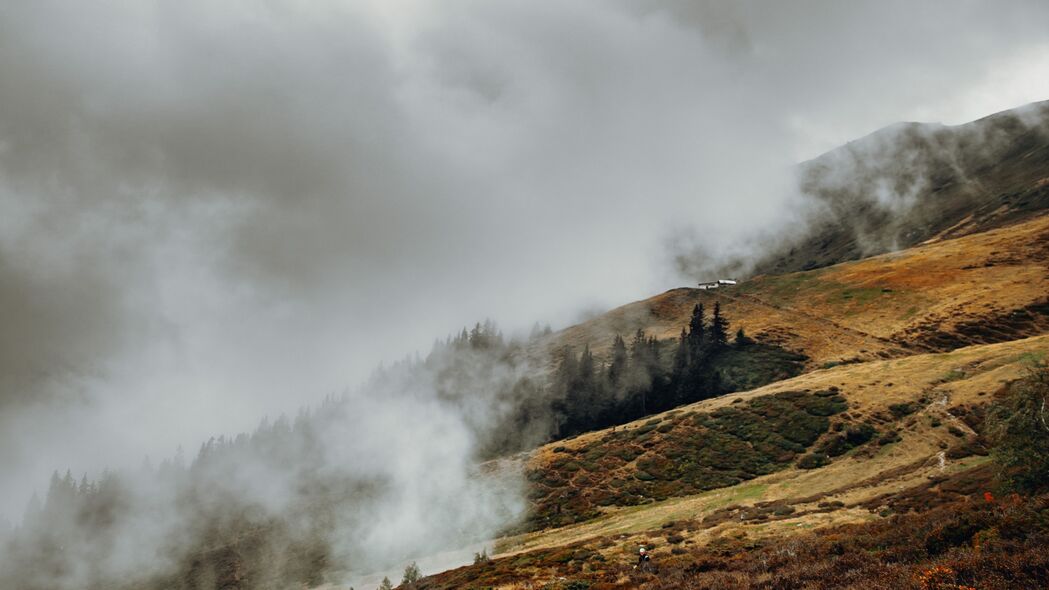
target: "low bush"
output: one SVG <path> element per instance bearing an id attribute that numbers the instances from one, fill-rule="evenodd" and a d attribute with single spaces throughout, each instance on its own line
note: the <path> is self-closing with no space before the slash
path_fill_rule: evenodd
<path id="1" fill-rule="evenodd" d="M 816 452 L 803 456 L 797 463 L 798 467 L 802 469 L 815 469 L 826 465 L 830 463 L 828 456 L 822 453 Z"/>
<path id="2" fill-rule="evenodd" d="M 889 405 L 889 410 L 894 417 L 898 419 L 909 415 L 915 412 L 917 409 L 913 403 L 897 403 Z"/>
<path id="3" fill-rule="evenodd" d="M 877 442 L 878 445 L 883 446 L 894 443 L 898 442 L 902 439 L 898 431 L 894 430 L 887 432 L 878 439 Z"/>

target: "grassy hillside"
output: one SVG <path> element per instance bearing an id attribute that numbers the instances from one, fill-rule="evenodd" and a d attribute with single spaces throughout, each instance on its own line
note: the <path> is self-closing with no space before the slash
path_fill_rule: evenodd
<path id="1" fill-rule="evenodd" d="M 666 564 L 725 546 L 755 549 L 802 532 L 873 523 L 883 517 L 970 498 L 981 498 L 989 479 L 980 428 L 983 409 L 1006 384 L 1020 377 L 1029 363 L 1044 361 L 1049 353 L 1049 335 L 1010 342 L 823 369 L 752 391 L 708 400 L 616 429 L 590 433 L 538 449 L 528 460 L 538 515 L 550 515 L 550 497 L 572 489 L 561 510 L 576 510 L 584 522 L 507 537 L 499 542 L 496 564 L 457 570 L 431 578 L 432 588 L 496 587 L 513 589 L 515 583 L 550 582 L 569 574 L 594 581 L 609 571 L 623 573 L 638 545 L 653 546 L 656 560 Z M 698 474 L 724 478 L 725 486 L 696 493 L 694 483 Z M 757 412 L 772 416 L 756 439 L 748 416 Z M 821 451 L 825 459 L 802 468 L 798 459 Z M 814 421 L 812 429 L 798 433 L 798 417 Z M 778 446 L 782 456 L 760 452 Z"/>
<path id="2" fill-rule="evenodd" d="M 640 328 L 662 339 L 676 338 L 696 303 L 703 302 L 709 307 L 720 300 L 733 327 L 743 327 L 752 337 L 807 355 L 809 370 L 835 364 L 901 357 L 920 352 L 949 350 L 971 344 L 1001 342 L 1049 331 L 1049 214 L 983 233 L 946 240 L 936 240 L 908 250 L 805 272 L 755 277 L 729 289 L 712 292 L 686 288 L 675 289 L 649 299 L 625 305 L 599 317 L 555 333 L 542 342 L 535 355 L 567 345 L 580 348 L 588 342 L 600 358 L 616 334 L 629 334 Z"/>
<path id="3" fill-rule="evenodd" d="M 598 438 L 586 435 L 581 442 L 547 447 L 527 475 L 535 505 L 529 525 L 536 528 L 546 528 L 595 517 L 600 514 L 600 507 L 634 505 L 736 484 L 788 467 L 799 454 L 810 448 L 830 427 L 830 418 L 847 408 L 846 400 L 833 388 L 812 393 L 805 391 L 785 391 L 708 412 L 691 410 L 675 411 L 646 420 L 639 425 L 605 432 Z"/>

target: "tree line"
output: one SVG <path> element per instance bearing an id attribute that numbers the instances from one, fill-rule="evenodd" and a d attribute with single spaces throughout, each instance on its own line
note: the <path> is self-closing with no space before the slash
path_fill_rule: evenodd
<path id="1" fill-rule="evenodd" d="M 558 352 L 557 367 L 549 385 L 558 421 L 557 436 L 561 437 L 620 424 L 654 413 L 726 393 L 726 388 L 718 368 L 718 356 L 731 347 L 741 348 L 752 343 L 740 327 L 732 343 L 729 339 L 729 323 L 722 313 L 720 303 L 716 302 L 709 320 L 703 303 L 695 305 L 689 322 L 675 342 L 663 342 L 639 329 L 634 334 L 629 343 L 620 335 L 614 336 L 608 360 L 598 365 L 588 344 L 578 355 L 567 345 Z M 669 364 L 664 358 L 672 350 Z"/>
<path id="2" fill-rule="evenodd" d="M 84 564 L 108 564 L 120 553 L 136 554 L 123 538 L 130 531 L 148 530 L 153 514 L 172 519 L 179 543 L 150 540 L 143 547 L 158 543 L 176 561 L 194 547 L 221 547 L 262 526 L 268 531 L 259 557 L 241 556 L 254 567 L 267 570 L 257 578 L 273 584 L 322 583 L 325 568 L 305 565 L 341 562 L 327 542 L 332 523 L 322 516 L 332 510 L 334 497 L 361 506 L 379 505 L 383 492 L 381 482 L 330 469 L 323 459 L 330 445 L 324 436 L 340 418 L 358 410 L 360 396 L 329 396 L 316 409 L 262 423 L 254 432 L 208 439 L 194 456 L 184 457 L 182 452 L 156 466 L 147 462 L 138 470 L 106 471 L 96 480 L 55 473 L 42 502 L 34 496 L 20 525 L 0 531 L 0 584 L 33 578 L 41 583 L 22 583 L 28 589 L 52 587 L 55 580 L 77 579 L 81 588 L 112 588 L 106 568 L 85 568 Z M 629 342 L 617 334 L 608 359 L 598 362 L 588 346 L 578 355 L 564 348 L 551 376 L 536 368 L 535 352 L 552 331 L 537 327 L 528 338 L 508 338 L 489 320 L 438 341 L 424 358 L 417 355 L 376 371 L 358 393 L 370 397 L 430 395 L 457 409 L 476 440 L 478 460 L 531 448 L 554 438 L 619 423 L 720 393 L 716 357 L 728 347 L 728 324 L 717 305 L 709 320 L 699 305 L 677 341 L 661 341 L 639 329 Z M 228 475 L 244 465 L 294 486 L 281 512 L 298 524 L 290 526 L 263 509 L 266 482 L 260 481 L 249 499 Z M 294 561 L 271 559 L 262 555 L 294 554 L 302 558 Z"/>

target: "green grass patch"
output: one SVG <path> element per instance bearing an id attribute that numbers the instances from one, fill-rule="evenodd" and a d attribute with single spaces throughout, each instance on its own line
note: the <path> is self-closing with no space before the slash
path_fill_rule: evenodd
<path id="1" fill-rule="evenodd" d="M 865 304 L 885 296 L 891 296 L 893 292 L 884 290 L 880 288 L 846 288 L 838 291 L 835 298 L 839 301 L 852 303 Z"/>
<path id="2" fill-rule="evenodd" d="M 901 320 L 907 320 L 912 318 L 916 316 L 921 309 L 917 306 L 912 306 L 905 311 L 899 318 Z"/>
<path id="3" fill-rule="evenodd" d="M 1039 350 L 1037 351 L 1033 351 L 1022 353 L 1011 359 L 1011 362 L 1018 362 L 1022 364 L 1033 365 L 1039 365 L 1043 363 L 1049 355 L 1049 351 L 1043 350 Z"/>

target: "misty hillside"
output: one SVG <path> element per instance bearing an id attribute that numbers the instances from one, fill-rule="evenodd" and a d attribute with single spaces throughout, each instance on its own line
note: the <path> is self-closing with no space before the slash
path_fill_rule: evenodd
<path id="1" fill-rule="evenodd" d="M 989 588 L 1036 588 L 1049 577 L 1044 520 L 1049 504 L 1045 496 L 996 500 L 994 433 L 992 411 L 1032 379 L 1026 369 L 1031 362 L 1044 362 L 1049 352 L 1047 335 L 1000 344 L 969 347 L 953 353 L 922 354 L 898 360 L 876 361 L 818 371 L 757 390 L 690 405 L 624 427 L 600 431 L 541 448 L 527 460 L 538 530 L 511 535 L 496 543 L 497 558 L 426 578 L 420 589 L 519 588 L 560 578 L 609 589 L 852 587 L 859 580 L 878 588 L 909 588 L 911 579 L 941 567 L 943 580 L 1002 580 Z M 659 569 L 646 574 L 631 569 L 639 545 L 649 549 Z"/>
<path id="2" fill-rule="evenodd" d="M 588 347 L 597 358 L 613 359 L 615 352 L 614 335 L 640 329 L 658 338 L 673 339 L 698 304 L 722 304 L 731 322 L 758 340 L 806 354 L 805 373 L 772 384 L 679 407 L 639 420 L 550 443 L 524 457 L 531 506 L 525 522 L 495 544 L 495 558 L 427 578 L 419 588 L 520 588 L 563 578 L 561 588 L 840 588 L 861 580 L 876 587 L 900 587 L 928 575 L 947 585 L 913 585 L 917 588 L 956 588 L 981 579 L 990 588 L 1035 588 L 1049 582 L 1044 516 L 1049 513 L 1049 496 L 1023 496 L 998 504 L 999 490 L 1046 490 L 1044 454 L 1049 448 L 1049 437 L 1037 422 L 1037 406 L 1049 392 L 1049 214 L 1029 211 L 986 229 L 975 227 L 903 250 L 807 271 L 761 276 L 715 291 L 681 288 L 624 306 L 546 337 L 543 348 Z M 1001 468 L 1009 441 L 998 424 L 1025 395 L 1034 396 L 1035 411 L 1024 424 L 1024 450 L 1008 471 Z M 656 576 L 631 570 L 638 546 L 647 547 L 660 565 Z M 1033 469 L 1020 488 L 1003 485 L 1023 467 Z M 984 541 L 1009 534 L 1011 544 Z"/>
<path id="3" fill-rule="evenodd" d="M 27 588 L 225 589 L 344 588 L 346 580 L 374 581 L 397 568 L 430 558 L 439 570 L 463 564 L 465 547 L 484 548 L 472 564 L 401 585 L 414 590 L 465 588 L 680 588 L 624 567 L 638 545 L 649 547 L 677 581 L 754 565 L 784 539 L 821 548 L 816 560 L 849 553 L 865 569 L 885 518 L 914 529 L 928 551 L 909 559 L 920 565 L 995 528 L 984 522 L 943 540 L 925 529 L 962 524 L 931 517 L 946 506 L 971 508 L 971 500 L 1014 475 L 995 470 L 1002 408 L 1039 389 L 1049 346 L 1049 216 L 1046 212 L 1049 145 L 1041 128 L 1049 103 L 1024 110 L 1043 119 L 1022 119 L 1014 110 L 959 127 L 904 125 L 884 130 L 805 164 L 810 192 L 851 223 L 825 226 L 832 238 L 816 254 L 799 247 L 790 256 L 810 261 L 795 271 L 786 257 L 771 271 L 713 291 L 683 286 L 556 331 L 538 330 L 526 338 L 507 338 L 490 320 L 436 342 L 431 351 L 378 370 L 359 389 L 245 433 L 208 440 L 194 457 L 178 456 L 138 471 L 106 472 L 95 478 L 56 473 L 17 528 L 5 532 L 0 587 Z M 1008 533 L 1023 539 L 991 548 L 1006 555 L 1038 556 L 1039 516 L 1022 513 Z M 839 535 L 827 543 L 799 540 L 799 531 Z M 864 574 L 894 581 L 913 575 L 917 564 L 903 572 Z M 141 560 L 162 564 L 137 573 Z M 1042 491 L 1037 475 L 1027 493 Z"/>
<path id="4" fill-rule="evenodd" d="M 1049 0 L 813 1 L 267 1 L 0 2 L 0 590 L 1047 590 L 1049 582 Z"/>
<path id="5" fill-rule="evenodd" d="M 807 356 L 806 367 L 816 369 L 832 364 L 904 356 L 918 352 L 950 350 L 970 344 L 1000 342 L 1042 333 L 1049 328 L 1049 216 L 1043 215 L 1001 228 L 956 238 L 938 240 L 909 249 L 809 271 L 757 276 L 734 287 L 711 291 L 682 287 L 624 306 L 546 337 L 542 349 L 547 355 L 566 345 L 581 348 L 588 343 L 599 358 L 606 358 L 615 334 L 630 334 L 639 328 L 660 339 L 675 339 L 698 302 L 710 307 L 720 301 L 730 322 L 758 340 Z"/>
<path id="6" fill-rule="evenodd" d="M 1049 207 L 1049 100 L 1002 112 L 959 126 L 919 123 L 900 123 L 872 133 L 802 164 L 799 169 L 800 190 L 814 205 L 812 226 L 802 238 L 791 237 L 783 250 L 773 252 L 754 266 L 754 273 L 780 273 L 824 267 L 831 264 L 910 247 L 929 240 L 962 236 L 1034 217 Z"/>

